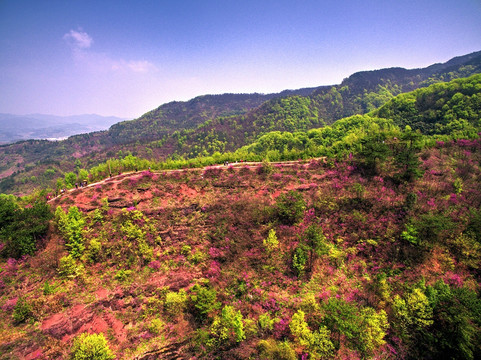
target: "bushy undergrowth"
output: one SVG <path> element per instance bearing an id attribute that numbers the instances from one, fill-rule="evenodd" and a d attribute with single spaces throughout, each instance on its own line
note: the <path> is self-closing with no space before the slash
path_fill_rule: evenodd
<path id="1" fill-rule="evenodd" d="M 84 333 L 75 338 L 73 343 L 71 353 L 70 359 L 75 360 L 110 360 L 115 358 L 115 356 L 112 351 L 111 351 L 103 334 L 90 334 Z"/>
<path id="2" fill-rule="evenodd" d="M 43 323 L 52 315 L 69 312 L 71 307 L 80 303 L 104 315 L 98 323 L 120 321 L 123 333 L 111 331 L 106 333 L 118 356 L 123 352 L 133 356 L 179 351 L 184 357 L 288 359 L 301 358 L 455 358 L 474 359 L 480 356 L 481 304 L 479 283 L 481 196 L 481 139 L 440 143 L 417 152 L 417 176 L 399 176 L 402 171 L 394 154 L 388 154 L 384 159 L 376 158 L 373 170 L 368 172 L 359 154 L 344 161 L 318 160 L 307 163 L 274 165 L 275 171 L 260 174 L 247 168 L 217 170 L 209 174 L 185 172 L 142 177 L 133 185 L 128 180 L 101 188 L 111 200 L 120 193 L 126 206 L 122 208 L 113 201 L 99 202 L 93 210 L 90 199 L 99 192 L 92 188 L 72 195 L 72 203 L 59 201 L 62 206 L 56 212 L 58 231 L 52 226 L 52 237 L 61 251 L 53 269 L 35 273 L 34 258 L 2 262 L 0 291 L 4 313 L 0 319 L 16 331 L 31 325 L 30 318 Z M 39 282 L 35 291 L 14 286 L 20 279 Z M 55 292 L 45 291 L 46 282 L 55 285 Z M 42 348 L 51 349 L 59 345 L 40 343 Z"/>
<path id="3" fill-rule="evenodd" d="M 28 255 L 33 255 L 36 251 L 40 242 L 47 234 L 49 221 L 52 217 L 49 207 L 44 200 L 36 199 L 29 201 L 22 201 L 11 195 L 0 194 L 0 256 L 18 258 Z"/>

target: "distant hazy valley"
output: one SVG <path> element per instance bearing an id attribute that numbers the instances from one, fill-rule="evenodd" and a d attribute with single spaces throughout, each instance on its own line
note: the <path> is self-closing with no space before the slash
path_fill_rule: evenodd
<path id="1" fill-rule="evenodd" d="M 0 113 L 0 144 L 10 143 L 22 140 L 35 139 L 62 140 L 73 135 L 97 131 L 106 130 L 112 125 L 126 119 L 111 116 L 107 117 L 94 114 L 89 114 L 69 116 L 62 116 L 39 114 L 17 115 Z"/>

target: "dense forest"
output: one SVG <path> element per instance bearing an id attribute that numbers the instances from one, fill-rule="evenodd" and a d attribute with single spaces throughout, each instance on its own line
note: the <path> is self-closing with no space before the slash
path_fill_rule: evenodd
<path id="1" fill-rule="evenodd" d="M 43 175 L 54 185 L 33 192 L 26 198 L 0 194 L 0 358 L 50 359 L 54 358 L 197 359 L 472 359 L 481 358 L 481 75 L 457 78 L 476 67 L 452 59 L 450 73 L 441 65 L 431 66 L 432 74 L 443 70 L 445 75 L 417 79 L 424 86 L 401 84 L 387 74 L 403 77 L 404 69 L 360 73 L 343 82 L 345 89 L 333 87 L 271 99 L 242 114 L 216 113 L 217 117 L 191 129 L 174 132 L 146 157 L 115 146 L 115 155 L 89 165 L 78 158 L 67 172 L 51 166 Z M 373 85 L 356 101 L 345 102 L 345 94 L 360 94 L 349 82 L 359 77 Z M 170 145 L 170 157 L 157 160 L 155 151 Z M 231 147 L 227 146 L 234 133 L 247 133 Z M 374 77 L 386 79 L 380 88 Z M 85 179 L 92 185 L 76 188 Z M 100 134 L 89 134 L 93 142 Z M 63 188 L 71 189 L 55 197 Z"/>

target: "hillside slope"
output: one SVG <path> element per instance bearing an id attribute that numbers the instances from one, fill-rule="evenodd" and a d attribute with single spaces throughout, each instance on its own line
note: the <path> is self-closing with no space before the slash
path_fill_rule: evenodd
<path id="1" fill-rule="evenodd" d="M 438 144 L 420 153 L 422 177 L 412 182 L 394 182 L 396 169 L 391 159 L 381 162 L 377 176 L 365 176 L 361 170 L 362 157 L 335 163 L 329 159 L 283 164 L 243 165 L 153 173 L 147 171 L 109 180 L 92 186 L 74 190 L 50 202 L 57 217 L 36 255 L 0 262 L 0 358 L 61 359 L 75 351 L 74 340 L 82 333 L 102 333 L 109 348 L 122 359 L 255 358 L 328 358 L 445 359 L 452 358 L 475 359 L 481 355 L 481 300 L 479 293 L 481 254 L 481 139 Z"/>
<path id="2" fill-rule="evenodd" d="M 235 153 L 247 157 L 255 155 L 261 158 L 268 158 L 272 160 L 307 158 L 327 155 L 340 158 L 345 158 L 351 153 L 356 153 L 375 139 L 400 137 L 402 132 L 408 127 L 415 132 L 419 132 L 430 138 L 431 143 L 434 139 L 443 140 L 450 139 L 476 138 L 481 130 L 481 74 L 466 78 L 456 79 L 446 83 L 439 83 L 407 93 L 401 94 L 386 102 L 383 106 L 364 115 L 356 115 L 339 120 L 330 125 L 317 129 L 307 131 L 287 132 L 276 131 L 265 134 L 252 143 L 240 149 Z"/>
<path id="3" fill-rule="evenodd" d="M 275 98 L 242 116 L 217 119 L 195 130 L 181 133 L 167 140 L 156 152 L 160 156 L 168 156 L 172 153 L 186 157 L 210 154 L 216 151 L 231 151 L 253 142 L 262 135 L 271 131 L 304 131 L 333 123 L 339 119 L 357 114 L 363 114 L 374 110 L 398 95 L 439 82 L 470 76 L 481 72 L 481 51 L 451 60 L 444 64 L 438 64 L 422 69 L 411 69 L 393 68 L 355 73 L 339 85 L 319 88 L 307 96 L 294 96 L 286 98 Z"/>
<path id="4" fill-rule="evenodd" d="M 479 73 L 481 69 L 481 53 L 478 52 L 453 59 L 444 64 L 437 64 L 424 69 L 409 70 L 397 68 L 356 73 L 337 86 L 286 91 L 279 94 L 263 95 L 258 94 L 236 95 L 231 94 L 203 96 L 187 102 L 175 102 L 166 104 L 136 120 L 115 125 L 107 132 L 100 132 L 76 136 L 57 143 L 42 141 L 28 141 L 0 147 L 0 178 L 4 179 L 0 184 L 0 191 L 23 193 L 30 191 L 35 187 L 52 185 L 52 179 L 66 172 L 76 170 L 75 161 L 82 167 L 89 168 L 109 158 L 121 157 L 129 152 L 141 157 L 157 159 L 204 156 L 218 152 L 231 151 L 253 142 L 260 136 L 270 131 L 304 131 L 331 123 L 340 118 L 373 110 L 398 94 L 437 82 Z"/>

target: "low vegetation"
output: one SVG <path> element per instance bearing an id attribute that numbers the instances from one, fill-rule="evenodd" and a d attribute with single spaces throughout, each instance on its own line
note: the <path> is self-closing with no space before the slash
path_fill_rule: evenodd
<path id="1" fill-rule="evenodd" d="M 57 197 L 45 190 L 23 198 L 0 195 L 0 358 L 144 359 L 157 358 L 250 359 L 476 359 L 481 357 L 481 299 L 480 292 L 481 242 L 481 200 L 480 75 L 476 75 L 392 98 L 368 114 L 349 117 L 318 129 L 293 132 L 270 132 L 240 150 L 187 160 L 181 159 L 159 162 L 125 154 L 89 169 L 59 178 L 58 188 L 73 187 Z M 100 182 L 75 189 L 83 177 Z M 289 105 L 309 106 L 299 98 Z M 218 161 L 232 164 L 209 166 Z"/>

